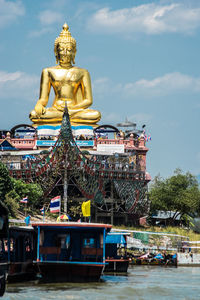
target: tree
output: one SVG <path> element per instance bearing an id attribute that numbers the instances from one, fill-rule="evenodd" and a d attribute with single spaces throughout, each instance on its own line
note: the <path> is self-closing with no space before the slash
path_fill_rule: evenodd
<path id="1" fill-rule="evenodd" d="M 40 200 L 43 195 L 43 192 L 41 186 L 37 184 L 31 183 L 25 183 L 21 180 L 17 180 L 13 178 L 11 180 L 13 185 L 13 189 L 16 193 L 19 196 L 15 198 L 19 200 L 27 196 L 28 197 L 29 207 L 31 204 L 33 208 L 40 206 Z"/>
<path id="2" fill-rule="evenodd" d="M 0 163 L 0 198 L 3 202 L 5 200 L 5 196 L 8 192 L 12 190 L 13 186 L 12 187 L 12 182 L 10 177 L 9 174 L 7 167 L 1 162 Z"/>
<path id="3" fill-rule="evenodd" d="M 158 210 L 171 211 L 175 212 L 173 218 L 173 222 L 177 216 L 184 217 L 182 216 L 192 215 L 200 211 L 200 192 L 197 179 L 191 173 L 187 172 L 186 174 L 182 174 L 181 170 L 177 169 L 172 177 L 163 180 L 160 176 L 156 176 L 150 190 L 149 196 L 151 203 L 151 214 Z"/>
<path id="4" fill-rule="evenodd" d="M 21 180 L 18 180 L 13 178 L 9 176 L 9 173 L 7 168 L 4 164 L 0 162 L 0 198 L 6 205 L 9 211 L 12 216 L 16 216 L 18 211 L 19 205 L 21 199 L 27 196 L 29 200 L 28 201 L 29 203 L 28 208 L 32 207 L 34 209 L 39 207 L 40 205 L 40 200 L 43 195 L 42 187 L 38 184 L 30 183 L 26 183 Z"/>
<path id="5" fill-rule="evenodd" d="M 18 212 L 19 206 L 18 196 L 16 192 L 13 190 L 12 190 L 6 194 L 5 197 L 4 203 L 5 203 L 7 208 L 8 208 L 9 213 L 12 217 L 16 217 Z"/>

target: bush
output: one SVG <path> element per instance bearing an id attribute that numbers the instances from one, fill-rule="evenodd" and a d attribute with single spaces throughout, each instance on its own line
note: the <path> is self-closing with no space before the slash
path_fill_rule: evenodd
<path id="1" fill-rule="evenodd" d="M 5 203 L 8 209 L 10 214 L 12 217 L 16 217 L 18 212 L 19 206 L 19 198 L 16 192 L 15 191 L 11 191 L 5 195 L 5 199 L 4 203 Z"/>

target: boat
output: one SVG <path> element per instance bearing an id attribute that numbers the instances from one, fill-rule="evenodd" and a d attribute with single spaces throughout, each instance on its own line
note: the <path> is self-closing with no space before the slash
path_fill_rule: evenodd
<path id="1" fill-rule="evenodd" d="M 112 232 L 107 234 L 106 239 L 106 263 L 107 263 L 105 267 L 104 272 L 114 272 L 119 273 L 117 272 L 122 272 L 126 273 L 128 269 L 129 263 L 129 259 L 127 256 L 127 242 L 126 238 L 129 233 Z"/>
<path id="2" fill-rule="evenodd" d="M 155 254 L 148 252 L 140 256 L 135 256 L 131 258 L 131 260 L 130 264 L 133 265 L 143 265 L 160 266 L 177 266 L 177 254 L 171 254 L 164 252 L 163 254 L 162 252 Z"/>
<path id="3" fill-rule="evenodd" d="M 182 241 L 177 253 L 177 266 L 200 266 L 200 241 Z"/>
<path id="4" fill-rule="evenodd" d="M 106 235 L 111 229 L 112 225 L 94 223 L 62 222 L 56 223 L 50 222 L 52 223 L 31 223 L 37 232 L 37 258 L 34 262 L 38 269 L 41 282 L 84 282 L 99 281 L 106 263 L 105 258 L 105 243 Z"/>
<path id="5" fill-rule="evenodd" d="M 7 239 L 8 237 L 8 211 L 4 204 L 0 201 L 0 296 L 3 296 L 5 292 L 6 284 L 6 273 L 7 275 L 9 265 L 8 264 L 8 259 L 5 253 L 4 248 L 4 239 Z"/>
<path id="6" fill-rule="evenodd" d="M 10 226 L 9 229 L 8 250 L 9 250 L 8 258 L 9 264 L 9 269 L 7 277 L 7 282 L 18 282 L 31 280 L 35 279 L 37 274 L 37 270 L 34 264 L 33 265 L 33 260 L 36 259 L 36 234 L 32 226 Z"/>

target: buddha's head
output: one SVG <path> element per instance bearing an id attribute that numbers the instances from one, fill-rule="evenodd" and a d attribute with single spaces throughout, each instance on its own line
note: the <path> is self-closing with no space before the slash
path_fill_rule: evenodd
<path id="1" fill-rule="evenodd" d="M 69 32 L 69 28 L 67 24 L 66 23 L 63 25 L 63 29 L 60 34 L 58 38 L 56 38 L 54 46 L 54 51 L 57 63 L 59 62 L 63 64 L 66 64 L 71 63 L 75 64 L 76 46 L 76 41 L 72 36 L 71 38 L 71 33 Z"/>

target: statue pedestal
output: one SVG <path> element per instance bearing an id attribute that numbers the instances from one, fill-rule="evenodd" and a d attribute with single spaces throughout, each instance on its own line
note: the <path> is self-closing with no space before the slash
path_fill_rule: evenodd
<path id="1" fill-rule="evenodd" d="M 33 126 L 37 129 L 37 133 L 38 137 L 56 137 L 59 135 L 61 127 L 61 124 L 46 124 L 42 125 L 37 125 Z M 73 136 L 77 138 L 84 137 L 88 137 L 88 136 L 92 137 L 94 136 L 94 132 L 93 131 L 96 126 L 99 126 L 97 125 L 94 126 L 90 125 L 71 125 Z"/>

